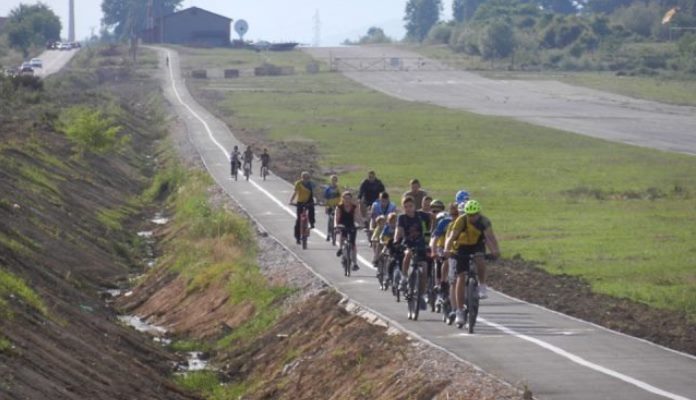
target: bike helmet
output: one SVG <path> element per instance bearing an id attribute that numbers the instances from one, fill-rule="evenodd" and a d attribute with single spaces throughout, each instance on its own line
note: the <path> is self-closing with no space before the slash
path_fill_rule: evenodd
<path id="1" fill-rule="evenodd" d="M 458 204 L 462 204 L 469 200 L 470 195 L 468 191 L 463 189 L 457 192 L 455 198 L 455 202 Z"/>
<path id="2" fill-rule="evenodd" d="M 474 214 L 481 212 L 481 206 L 479 202 L 475 200 L 471 200 L 467 201 L 464 208 L 464 212 L 469 215 Z"/>
<path id="3" fill-rule="evenodd" d="M 445 207 L 444 203 L 440 200 L 436 199 L 431 202 L 431 209 L 437 209 L 444 210 L 445 208 Z"/>

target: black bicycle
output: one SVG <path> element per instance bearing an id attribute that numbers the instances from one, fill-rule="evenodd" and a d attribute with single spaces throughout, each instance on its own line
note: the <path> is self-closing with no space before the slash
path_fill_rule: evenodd
<path id="1" fill-rule="evenodd" d="M 263 181 L 266 181 L 267 175 L 268 177 L 269 169 L 268 171 L 268 166 L 264 165 L 261 166 L 260 174 L 262 177 Z"/>
<path id="2" fill-rule="evenodd" d="M 245 162 L 244 165 L 244 175 L 246 180 L 249 181 L 251 172 L 251 167 L 252 169 L 251 163 L 247 162 Z"/>
<path id="3" fill-rule="evenodd" d="M 377 269 L 377 277 L 379 284 L 380 290 L 384 291 L 388 291 L 391 281 L 391 277 L 388 272 L 390 263 L 390 257 L 386 245 L 382 250 L 377 259 L 375 265 Z"/>
<path id="4" fill-rule="evenodd" d="M 238 180 L 238 176 L 239 162 L 236 160 L 231 160 L 231 175 L 234 179 L 236 181 Z"/>
<path id="5" fill-rule="evenodd" d="M 400 302 L 401 292 L 400 286 L 403 276 L 401 269 L 404 254 L 404 250 L 402 246 L 398 245 L 392 245 L 391 251 L 389 255 L 389 272 L 391 288 L 393 296 L 396 298 L 396 302 Z"/>
<path id="6" fill-rule="evenodd" d="M 408 278 L 406 298 L 408 306 L 408 318 L 415 321 L 418 319 L 420 308 L 420 303 L 422 299 L 422 295 L 421 280 L 427 266 L 427 260 L 423 251 L 412 250 L 413 254 L 411 260 L 410 272 Z"/>
<path id="7" fill-rule="evenodd" d="M 335 207 L 327 207 L 327 219 L 328 217 L 327 226 L 327 236 L 326 241 L 330 241 L 334 247 L 336 244 L 336 231 L 334 228 L 335 211 Z"/>
<path id="8" fill-rule="evenodd" d="M 351 254 L 353 250 L 350 241 L 350 234 L 343 225 L 337 225 L 335 230 L 340 232 L 341 236 L 340 248 L 341 250 L 341 263 L 344 270 L 344 275 L 348 278 L 351 274 L 351 265 L 352 259 Z"/>
<path id="9" fill-rule="evenodd" d="M 479 304 L 480 300 L 479 295 L 479 280 L 475 258 L 483 255 L 487 261 L 495 259 L 490 255 L 485 255 L 481 253 L 476 253 L 469 256 L 469 272 L 467 273 L 465 303 L 466 307 L 465 312 L 465 320 L 468 326 L 468 333 L 473 334 L 479 310 Z M 458 328 L 462 328 L 464 324 L 458 324 Z"/>

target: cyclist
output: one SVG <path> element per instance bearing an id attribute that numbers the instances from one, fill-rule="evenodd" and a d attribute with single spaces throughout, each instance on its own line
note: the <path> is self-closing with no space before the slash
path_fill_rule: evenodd
<path id="1" fill-rule="evenodd" d="M 325 188 L 324 193 L 324 200 L 326 209 L 326 213 L 329 218 L 333 218 L 334 216 L 336 206 L 338 205 L 341 199 L 341 194 L 340 189 L 338 185 L 338 175 L 332 175 L 330 179 L 330 184 Z M 326 241 L 330 241 L 332 235 L 328 234 L 327 235 Z"/>
<path id="2" fill-rule="evenodd" d="M 439 267 L 436 276 L 441 289 L 441 293 L 446 293 L 449 286 L 449 271 L 450 259 L 445 256 L 445 244 L 447 235 L 447 231 L 449 227 L 458 216 L 458 208 L 457 203 L 451 203 L 449 207 L 449 212 L 442 211 L 437 215 L 434 229 L 430 239 L 431 252 L 436 260 Z M 451 304 L 455 304 L 453 295 L 454 291 L 450 291 L 450 296 Z M 434 205 L 438 200 L 433 202 Z M 452 282 L 454 285 L 454 278 Z"/>
<path id="3" fill-rule="evenodd" d="M 343 226 L 341 233 L 341 241 L 342 241 L 347 237 L 351 246 L 351 252 L 350 257 L 353 271 L 357 271 L 359 268 L 357 261 L 357 257 L 356 238 L 357 234 L 356 223 L 360 216 L 359 212 L 357 212 L 357 207 L 353 200 L 351 191 L 347 191 L 342 194 L 340 203 L 337 205 L 335 215 L 335 226 L 338 227 L 339 225 Z M 341 257 L 342 253 L 342 247 L 336 253 L 337 257 Z"/>
<path id="4" fill-rule="evenodd" d="M 243 158 L 244 166 L 248 165 L 249 167 L 249 172 L 251 176 L 253 158 L 253 154 L 252 150 L 250 146 L 248 146 L 245 151 L 243 155 Z"/>
<path id="5" fill-rule="evenodd" d="M 260 175 L 263 175 L 262 171 L 265 167 L 267 171 L 270 169 L 270 154 L 269 156 L 268 151 L 265 147 L 263 151 L 263 152 L 260 156 L 261 164 L 261 168 Z"/>
<path id="6" fill-rule="evenodd" d="M 402 206 L 405 213 L 397 217 L 397 229 L 394 242 L 399 243 L 403 242 L 407 249 L 404 255 L 404 260 L 402 264 L 402 272 L 406 278 L 412 257 L 418 256 L 425 258 L 427 244 L 426 239 L 426 234 L 430 229 L 430 215 L 421 211 L 416 210 L 416 205 L 413 197 L 407 196 L 402 201 Z M 420 285 L 423 293 L 425 288 L 425 279 L 421 279 Z M 406 290 L 406 284 L 407 278 L 402 282 L 402 290 Z M 422 298 L 418 300 L 422 308 L 426 305 Z M 425 278 L 423 273 L 420 278 Z"/>
<path id="7" fill-rule="evenodd" d="M 396 211 L 396 205 L 390 201 L 389 194 L 384 191 L 379 194 L 379 199 L 371 204 L 371 212 L 369 225 L 369 229 L 373 234 L 372 239 L 372 246 L 374 253 L 374 262 L 381 252 L 382 246 L 380 242 L 374 240 L 375 235 L 381 235 L 381 229 L 376 229 L 376 220 L 381 216 L 385 218 L 391 213 Z"/>
<path id="8" fill-rule="evenodd" d="M 295 204 L 297 209 L 295 226 L 294 231 L 297 244 L 301 244 L 300 233 L 300 220 L 302 211 L 305 207 L 308 209 L 310 229 L 314 229 L 315 222 L 314 197 L 314 191 L 315 185 L 311 180 L 311 176 L 309 172 L 305 171 L 301 173 L 301 179 L 295 182 L 293 193 L 290 200 L 290 205 Z"/>
<path id="9" fill-rule="evenodd" d="M 230 155 L 231 171 L 231 175 L 234 175 L 236 170 L 239 169 L 240 163 L 240 152 L 238 148 L 239 147 L 235 145 Z"/>
<path id="10" fill-rule="evenodd" d="M 381 244 L 389 250 L 392 257 L 394 259 L 397 257 L 398 253 L 394 244 L 394 238 L 396 233 L 397 225 L 397 216 L 396 212 L 391 212 L 387 217 L 387 222 L 384 227 L 381 233 L 380 238 Z M 389 265 L 388 276 L 391 277 L 393 276 L 394 266 L 402 260 L 392 260 L 394 261 Z"/>
<path id="11" fill-rule="evenodd" d="M 455 196 L 455 202 L 458 204 L 462 204 L 469 200 L 470 196 L 469 192 L 465 189 L 462 189 L 457 192 Z"/>
<path id="12" fill-rule="evenodd" d="M 378 198 L 379 194 L 385 191 L 385 188 L 383 184 L 376 176 L 375 171 L 369 171 L 368 176 L 361 184 L 359 190 L 358 197 L 360 208 L 360 213 L 365 223 L 365 229 L 369 229 L 368 209 Z"/>
<path id="13" fill-rule="evenodd" d="M 423 199 L 427 196 L 427 192 L 421 189 L 420 183 L 418 179 L 411 179 L 410 184 L 411 190 L 404 193 L 402 198 L 405 198 L 409 196 L 413 198 L 414 202 L 415 202 L 416 210 L 421 210 L 423 203 Z"/>
<path id="14" fill-rule="evenodd" d="M 457 252 L 457 279 L 456 288 L 457 324 L 464 324 L 464 307 L 466 279 L 465 275 L 469 272 L 471 256 L 474 256 L 479 278 L 479 298 L 483 299 L 487 298 L 485 261 L 484 254 L 487 247 L 494 259 L 500 256 L 497 239 L 493 231 L 491 221 L 481 214 L 481 207 L 479 202 L 473 199 L 459 205 L 460 216 L 455 220 L 452 230 L 447 238 L 445 247 L 449 249 L 452 242 L 456 242 L 458 247 Z"/>

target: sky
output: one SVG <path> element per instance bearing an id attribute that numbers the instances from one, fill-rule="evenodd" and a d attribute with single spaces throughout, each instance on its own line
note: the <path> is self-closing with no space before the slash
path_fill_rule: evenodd
<path id="1" fill-rule="evenodd" d="M 387 35 L 397 39 L 402 39 L 405 33 L 403 18 L 406 0 L 218 0 L 185 0 L 182 4 L 183 8 L 195 6 L 229 17 L 235 20 L 244 19 L 249 23 L 250 29 L 246 36 L 247 40 L 288 41 L 296 41 L 308 45 L 314 42 L 315 31 L 314 16 L 318 10 L 320 22 L 320 44 L 324 46 L 336 45 L 348 38 L 355 40 L 365 33 L 370 26 L 381 26 Z M 78 39 L 89 37 L 93 29 L 98 34 L 102 15 L 99 0 L 75 0 L 76 16 L 76 34 Z M 41 0 L 51 7 L 61 19 L 63 26 L 63 37 L 67 37 L 68 17 L 68 0 Z M 38 0 L 0 0 L 0 16 L 5 16 L 21 3 L 34 4 Z M 444 19 L 451 19 L 451 0 L 444 0 Z"/>

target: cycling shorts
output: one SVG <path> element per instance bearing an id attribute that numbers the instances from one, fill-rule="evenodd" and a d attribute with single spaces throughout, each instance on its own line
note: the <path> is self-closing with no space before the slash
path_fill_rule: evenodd
<path id="1" fill-rule="evenodd" d="M 471 259 L 471 255 L 478 254 L 485 255 L 485 245 L 486 244 L 482 243 L 473 247 L 469 246 L 465 248 L 459 248 L 457 255 L 457 274 L 469 273 Z"/>

